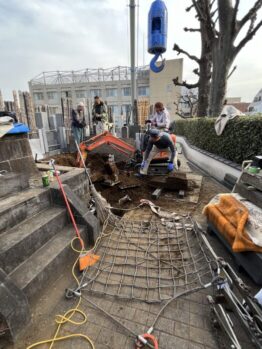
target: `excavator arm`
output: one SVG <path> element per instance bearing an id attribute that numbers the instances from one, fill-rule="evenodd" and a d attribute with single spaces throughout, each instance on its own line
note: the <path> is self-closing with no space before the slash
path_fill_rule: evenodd
<path id="1" fill-rule="evenodd" d="M 129 158 L 133 156 L 135 152 L 135 148 L 131 145 L 118 138 L 114 136 L 113 136 L 110 132 L 106 131 L 102 133 L 93 137 L 88 140 L 81 143 L 79 147 L 84 161 L 86 161 L 87 156 L 88 152 L 94 151 L 103 145 L 107 145 L 123 154 Z M 79 167 L 83 167 L 79 154 L 77 154 L 77 163 Z"/>

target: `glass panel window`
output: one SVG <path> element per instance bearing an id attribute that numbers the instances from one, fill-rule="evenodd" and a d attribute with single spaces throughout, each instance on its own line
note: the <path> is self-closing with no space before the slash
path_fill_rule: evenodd
<path id="1" fill-rule="evenodd" d="M 75 91 L 76 95 L 76 98 L 85 98 L 86 96 L 86 92 L 82 90 L 77 90 Z"/>
<path id="2" fill-rule="evenodd" d="M 127 104 L 123 105 L 122 106 L 122 110 L 124 114 L 129 113 L 131 110 L 131 105 Z"/>
<path id="3" fill-rule="evenodd" d="M 124 122 L 123 119 L 124 119 L 122 115 L 117 115 L 115 116 L 114 117 L 114 122 L 116 127 L 122 127 Z"/>
<path id="4" fill-rule="evenodd" d="M 110 107 L 113 115 L 115 116 L 116 115 L 120 115 L 120 109 L 118 105 L 111 105 L 107 106 Z"/>
<path id="5" fill-rule="evenodd" d="M 58 111 L 58 107 L 55 107 L 49 106 L 49 111 L 50 115 L 55 115 Z"/>
<path id="6" fill-rule="evenodd" d="M 109 88 L 111 89 L 106 89 L 106 97 L 116 97 L 117 95 L 117 89 L 115 88 Z"/>
<path id="7" fill-rule="evenodd" d="M 129 87 L 125 87 L 123 88 L 122 89 L 122 96 L 130 96 L 131 94 L 131 88 Z"/>
<path id="8" fill-rule="evenodd" d="M 101 89 L 91 89 L 90 92 L 90 96 L 94 98 L 95 96 L 99 96 L 100 98 L 101 94 Z"/>
<path id="9" fill-rule="evenodd" d="M 149 96 L 149 86 L 141 86 L 139 87 L 138 88 L 138 96 Z"/>
<path id="10" fill-rule="evenodd" d="M 53 91 L 48 91 L 47 94 L 47 98 L 50 100 L 56 100 L 57 98 L 57 92 Z"/>
<path id="11" fill-rule="evenodd" d="M 61 94 L 62 97 L 65 98 L 72 98 L 72 94 L 71 91 L 62 91 Z"/>
<path id="12" fill-rule="evenodd" d="M 36 92 L 32 95 L 34 96 L 34 100 L 36 101 L 43 100 L 44 99 L 44 95 L 43 92 Z"/>

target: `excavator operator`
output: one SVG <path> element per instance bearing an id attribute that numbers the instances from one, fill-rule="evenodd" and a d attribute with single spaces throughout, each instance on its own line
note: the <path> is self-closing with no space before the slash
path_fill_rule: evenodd
<path id="1" fill-rule="evenodd" d="M 141 164 L 140 175 L 147 175 L 148 169 L 151 161 L 158 153 L 163 152 L 168 152 L 170 156 L 167 167 L 168 167 L 168 171 L 172 172 L 175 167 L 174 163 L 175 161 L 175 157 L 176 153 L 174 144 L 172 139 L 170 135 L 157 129 L 150 129 L 149 132 L 149 140 L 143 156 L 143 160 Z"/>

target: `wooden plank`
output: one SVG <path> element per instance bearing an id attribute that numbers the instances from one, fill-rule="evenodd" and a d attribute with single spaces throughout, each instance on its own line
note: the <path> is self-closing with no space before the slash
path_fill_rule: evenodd
<path id="1" fill-rule="evenodd" d="M 119 188 L 120 190 L 133 189 L 139 187 L 141 187 L 141 185 L 137 184 L 132 184 L 130 185 L 120 185 Z"/>
<path id="2" fill-rule="evenodd" d="M 68 172 L 73 170 L 75 169 L 82 170 L 84 170 L 76 167 L 65 166 L 55 165 L 56 169 L 59 171 L 64 172 Z M 41 163 L 36 163 L 36 167 L 40 170 L 48 171 L 48 170 L 52 169 L 52 166 L 49 166 L 49 164 Z"/>
<path id="3" fill-rule="evenodd" d="M 149 185 L 156 188 L 164 188 L 170 190 L 187 190 L 188 188 L 188 182 L 187 175 L 184 173 L 175 173 L 167 177 L 154 177 L 150 180 Z"/>
<path id="4" fill-rule="evenodd" d="M 240 179 L 240 182 L 246 183 L 253 186 L 259 190 L 262 191 L 262 173 L 256 174 L 252 174 L 245 172 L 243 172 Z"/>
<path id="5" fill-rule="evenodd" d="M 249 190 L 249 185 L 245 185 L 244 183 L 237 183 L 235 192 L 238 193 L 245 198 L 257 206 L 261 208 L 262 208 L 262 192 L 258 190 Z"/>

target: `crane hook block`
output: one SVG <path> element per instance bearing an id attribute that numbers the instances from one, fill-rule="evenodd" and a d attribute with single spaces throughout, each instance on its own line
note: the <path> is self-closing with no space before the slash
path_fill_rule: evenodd
<path id="1" fill-rule="evenodd" d="M 150 64 L 150 67 L 153 72 L 157 73 L 162 71 L 165 65 L 165 61 L 163 60 L 161 65 L 157 67 L 156 63 L 159 57 L 166 51 L 167 45 L 167 30 L 168 18 L 167 9 L 165 4 L 163 0 L 155 0 L 152 4 L 149 12 L 148 19 L 148 52 L 155 55 Z"/>
<path id="2" fill-rule="evenodd" d="M 153 72 L 158 73 L 162 71 L 164 69 L 165 65 L 165 59 L 163 59 L 161 65 L 156 65 L 156 63 L 159 57 L 162 57 L 162 54 L 156 54 L 152 59 L 150 63 L 150 68 Z"/>

